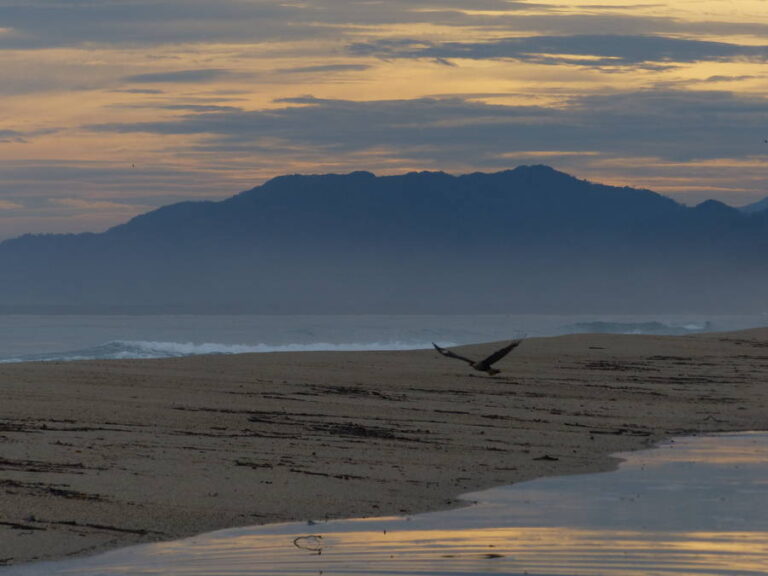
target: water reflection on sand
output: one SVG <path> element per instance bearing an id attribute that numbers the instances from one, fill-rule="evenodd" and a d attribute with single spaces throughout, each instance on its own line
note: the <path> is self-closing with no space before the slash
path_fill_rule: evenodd
<path id="1" fill-rule="evenodd" d="M 768 439 L 768 432 L 682 439 L 653 450 L 623 455 L 627 459 L 616 472 L 544 479 L 466 496 L 478 504 L 463 509 L 402 518 L 356 520 L 311 524 L 292 524 L 218 532 L 180 541 L 123 549 L 90 559 L 36 565 L 0 570 L 1 575 L 206 575 L 210 576 L 340 574 L 391 576 L 454 574 L 475 575 L 506 574 L 639 576 L 656 575 L 765 575 L 768 571 Z"/>

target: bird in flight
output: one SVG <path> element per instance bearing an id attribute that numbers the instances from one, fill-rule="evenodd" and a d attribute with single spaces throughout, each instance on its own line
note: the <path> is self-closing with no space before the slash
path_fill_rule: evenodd
<path id="1" fill-rule="evenodd" d="M 496 351 L 484 359 L 479 361 L 475 361 L 455 353 L 449 350 L 440 347 L 433 342 L 434 348 L 441 354 L 447 357 L 461 360 L 468 363 L 473 369 L 485 372 L 492 376 L 499 373 L 501 371 L 492 367 L 492 365 L 500 360 L 521 343 L 523 339 L 519 339 L 513 341 L 508 345 Z"/>

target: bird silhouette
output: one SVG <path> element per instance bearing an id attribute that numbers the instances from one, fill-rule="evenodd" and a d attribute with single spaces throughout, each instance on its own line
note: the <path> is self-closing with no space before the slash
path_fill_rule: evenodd
<path id="1" fill-rule="evenodd" d="M 441 354 L 447 357 L 461 360 L 468 363 L 473 369 L 487 373 L 492 376 L 499 373 L 501 371 L 492 367 L 492 365 L 500 360 L 521 343 L 523 339 L 519 339 L 513 341 L 508 345 L 494 352 L 483 360 L 475 361 L 455 353 L 449 350 L 442 348 L 433 342 L 434 348 Z"/>

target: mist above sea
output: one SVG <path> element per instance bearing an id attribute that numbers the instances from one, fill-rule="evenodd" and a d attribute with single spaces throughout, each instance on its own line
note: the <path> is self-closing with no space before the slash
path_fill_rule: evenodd
<path id="1" fill-rule="evenodd" d="M 316 316 L 268 315 L 0 315 L 0 362 L 181 357 L 195 355 L 334 350 L 343 351 L 366 350 L 398 350 L 428 348 L 435 342 L 445 346 L 587 332 L 674 335 L 745 329 L 768 324 L 768 315 L 495 315 L 320 315 Z"/>

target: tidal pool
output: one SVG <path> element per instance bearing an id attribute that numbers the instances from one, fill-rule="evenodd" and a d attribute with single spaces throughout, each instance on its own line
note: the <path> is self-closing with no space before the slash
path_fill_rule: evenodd
<path id="1" fill-rule="evenodd" d="M 701 575 L 755 576 L 768 574 L 768 433 L 744 433 L 682 438 L 646 451 L 618 454 L 624 460 L 616 472 L 547 478 L 463 496 L 475 504 L 461 509 L 400 518 L 385 518 L 290 524 L 226 530 L 172 542 L 131 547 L 88 558 L 0 569 L 1 576 L 113 576 L 162 575 L 166 576 L 319 575 L 395 576 L 482 575 L 696 576 Z"/>

